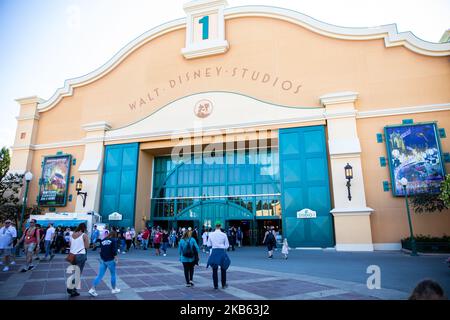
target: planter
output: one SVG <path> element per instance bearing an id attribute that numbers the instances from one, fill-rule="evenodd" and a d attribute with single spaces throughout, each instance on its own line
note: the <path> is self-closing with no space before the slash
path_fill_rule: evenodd
<path id="1" fill-rule="evenodd" d="M 416 241 L 416 247 L 418 252 L 427 253 L 450 253 L 450 242 L 432 242 L 420 241 Z M 409 250 L 413 250 L 411 248 L 411 242 L 408 240 L 401 240 L 402 246 L 402 248 Z"/>

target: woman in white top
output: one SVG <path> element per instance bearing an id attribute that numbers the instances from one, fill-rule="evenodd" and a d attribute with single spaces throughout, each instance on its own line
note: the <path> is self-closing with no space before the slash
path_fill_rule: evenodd
<path id="1" fill-rule="evenodd" d="M 202 244 L 203 252 L 206 252 L 208 237 L 208 232 L 206 228 L 202 235 Z"/>
<path id="2" fill-rule="evenodd" d="M 80 223 L 71 237 L 70 246 L 70 253 L 75 254 L 75 260 L 74 264 L 80 269 L 79 275 L 81 278 L 81 274 L 84 268 L 85 263 L 87 259 L 87 250 L 85 250 L 89 248 L 89 238 L 86 232 L 86 223 Z M 72 282 L 74 289 L 68 288 L 67 287 L 67 291 L 71 298 L 79 295 L 75 286 L 75 278 Z M 78 283 L 80 283 L 80 279 L 77 279 Z M 77 272 L 75 272 L 75 276 L 77 276 Z"/>

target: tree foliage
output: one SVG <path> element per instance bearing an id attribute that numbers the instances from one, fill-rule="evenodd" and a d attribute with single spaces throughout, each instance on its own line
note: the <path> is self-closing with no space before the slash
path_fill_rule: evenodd
<path id="1" fill-rule="evenodd" d="M 441 184 L 439 193 L 434 192 L 430 192 L 425 189 L 411 197 L 411 203 L 416 213 L 433 212 L 439 211 L 440 212 L 450 207 L 449 199 L 450 195 L 450 175 L 447 175 Z"/>
<path id="2" fill-rule="evenodd" d="M 446 207 L 450 207 L 450 174 L 447 174 L 445 180 L 442 182 L 441 187 L 441 193 L 439 197 L 439 199 L 443 202 Z"/>
<path id="3" fill-rule="evenodd" d="M 15 221 L 16 226 L 18 226 L 23 204 L 20 198 L 20 193 L 24 183 L 24 174 L 8 173 L 10 162 L 9 150 L 5 147 L 0 150 L 0 222 L 9 219 Z M 37 206 L 25 208 L 24 220 L 27 219 L 30 214 L 40 214 L 40 210 Z"/>
<path id="4" fill-rule="evenodd" d="M 9 169 L 10 161 L 10 157 L 9 150 L 5 147 L 3 147 L 0 151 L 0 180 L 1 182 L 6 175 Z"/>

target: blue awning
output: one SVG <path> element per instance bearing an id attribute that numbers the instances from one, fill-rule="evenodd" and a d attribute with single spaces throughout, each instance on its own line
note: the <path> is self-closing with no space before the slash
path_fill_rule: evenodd
<path id="1" fill-rule="evenodd" d="M 38 224 L 42 226 L 43 227 L 47 227 L 49 223 L 53 223 L 53 226 L 56 227 L 60 226 L 63 227 L 79 227 L 77 226 L 81 223 L 85 223 L 87 226 L 87 220 L 83 220 L 73 219 L 71 220 L 35 220 L 37 221 L 36 224 Z M 29 223 L 27 223 L 27 228 L 29 225 Z"/>

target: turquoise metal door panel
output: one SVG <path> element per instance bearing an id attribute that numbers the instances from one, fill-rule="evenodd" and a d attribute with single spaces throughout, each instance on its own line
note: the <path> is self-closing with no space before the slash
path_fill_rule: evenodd
<path id="1" fill-rule="evenodd" d="M 328 167 L 328 161 L 326 147 L 324 126 L 315 126 L 297 128 L 279 129 L 279 141 L 281 192 L 283 233 L 288 238 L 290 246 L 297 247 L 329 247 L 334 246 L 334 233 L 332 216 L 330 212 L 331 208 Z M 316 211 L 318 218 L 297 218 L 297 212 L 306 208 Z"/>
<path id="2" fill-rule="evenodd" d="M 103 172 L 101 201 L 100 206 L 100 212 L 103 222 L 109 223 L 108 215 L 114 212 L 119 212 L 122 216 L 122 221 L 113 223 L 116 225 L 128 227 L 134 226 L 136 189 L 138 162 L 138 143 L 131 144 L 123 144 L 110 146 L 106 146 L 105 151 L 104 167 Z"/>

